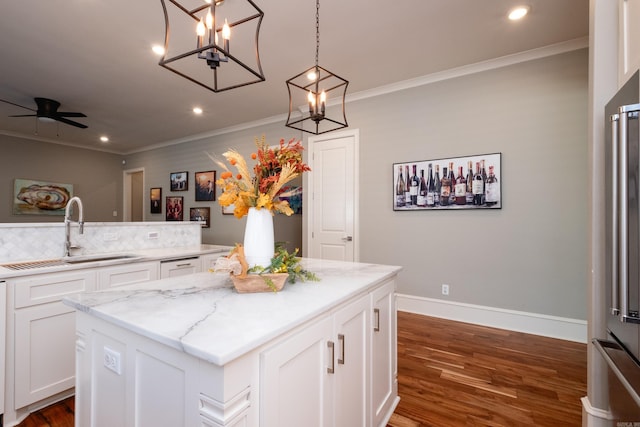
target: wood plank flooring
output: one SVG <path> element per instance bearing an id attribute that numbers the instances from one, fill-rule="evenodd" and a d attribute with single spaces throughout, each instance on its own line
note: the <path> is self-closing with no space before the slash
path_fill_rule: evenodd
<path id="1" fill-rule="evenodd" d="M 398 362 L 400 403 L 389 423 L 390 427 L 526 426 L 549 427 L 581 427 L 581 398 L 586 395 L 587 367 L 587 346 L 583 344 L 411 314 L 398 312 Z"/>
<path id="2" fill-rule="evenodd" d="M 579 399 L 586 394 L 586 345 L 582 344 L 423 316 L 404 312 L 398 312 L 398 359 L 400 404 L 389 422 L 388 427 L 458 427 L 462 426 L 503 427 L 527 426 L 546 427 L 581 427 L 581 404 Z M 73 427 L 74 399 L 70 398 L 30 415 L 19 427 Z"/>

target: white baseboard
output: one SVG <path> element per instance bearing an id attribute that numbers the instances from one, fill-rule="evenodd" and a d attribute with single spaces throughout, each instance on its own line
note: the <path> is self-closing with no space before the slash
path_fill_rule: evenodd
<path id="1" fill-rule="evenodd" d="M 397 310 L 486 326 L 544 336 L 582 343 L 587 343 L 587 321 L 504 309 L 435 299 L 402 294 L 397 294 Z"/>

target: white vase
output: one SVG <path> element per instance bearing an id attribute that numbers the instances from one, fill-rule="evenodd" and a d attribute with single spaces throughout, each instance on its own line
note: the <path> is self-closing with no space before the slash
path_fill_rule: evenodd
<path id="1" fill-rule="evenodd" d="M 244 249 L 246 260 L 250 268 L 256 265 L 265 267 L 269 266 L 275 251 L 274 238 L 273 217 L 271 213 L 268 209 L 258 209 L 251 207 L 248 213 L 244 237 Z"/>

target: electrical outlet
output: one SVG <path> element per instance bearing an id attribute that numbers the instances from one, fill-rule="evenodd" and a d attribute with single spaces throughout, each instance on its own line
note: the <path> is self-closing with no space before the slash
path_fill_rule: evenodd
<path id="1" fill-rule="evenodd" d="M 110 348 L 105 346 L 104 349 L 104 366 L 108 369 L 114 372 L 119 375 L 121 375 L 121 354 L 118 352 Z"/>
<path id="2" fill-rule="evenodd" d="M 160 234 L 156 231 L 152 231 L 154 232 L 148 232 L 148 239 L 158 239 L 159 235 Z"/>
<path id="3" fill-rule="evenodd" d="M 449 285 L 447 284 L 442 284 L 442 295 L 449 295 Z"/>

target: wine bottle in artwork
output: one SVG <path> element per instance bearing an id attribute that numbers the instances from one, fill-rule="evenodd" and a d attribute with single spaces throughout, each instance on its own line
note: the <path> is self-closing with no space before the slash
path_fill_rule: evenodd
<path id="1" fill-rule="evenodd" d="M 412 167 L 412 171 L 413 173 L 411 177 L 410 189 L 411 203 L 412 206 L 417 206 L 417 200 L 420 181 L 417 175 L 416 167 L 415 163 Z"/>
<path id="2" fill-rule="evenodd" d="M 448 206 L 449 204 L 450 195 L 451 187 L 451 183 L 450 179 L 448 175 L 448 170 L 446 166 L 443 169 L 443 177 L 441 181 L 440 202 L 440 206 Z"/>
<path id="3" fill-rule="evenodd" d="M 455 204 L 455 190 L 456 178 L 455 173 L 454 166 L 453 162 L 449 162 L 449 177 L 451 182 L 451 186 L 449 198 L 449 204 L 451 205 Z"/>
<path id="4" fill-rule="evenodd" d="M 435 203 L 435 186 L 433 174 L 432 164 L 430 163 L 429 162 L 428 169 L 428 185 L 426 203 L 427 207 L 434 207 Z"/>
<path id="5" fill-rule="evenodd" d="M 396 207 L 400 208 L 405 206 L 405 194 L 404 196 L 405 188 L 405 182 L 403 177 L 402 166 L 398 166 L 398 175 L 397 182 L 395 188 L 395 195 L 396 195 L 395 199 Z"/>
<path id="6" fill-rule="evenodd" d="M 497 204 L 500 200 L 500 185 L 497 178 L 494 173 L 494 167 L 489 165 L 489 174 L 485 186 L 485 202 L 487 206 L 493 206 Z"/>
<path id="7" fill-rule="evenodd" d="M 424 177 L 424 171 L 422 168 L 420 171 L 420 177 L 418 193 L 417 200 L 417 205 L 420 207 L 426 207 L 427 205 L 427 199 L 428 187 Z"/>
<path id="8" fill-rule="evenodd" d="M 411 201 L 410 184 L 410 180 L 409 167 L 407 164 L 405 167 L 405 206 L 407 207 L 411 207 Z"/>
<path id="9" fill-rule="evenodd" d="M 480 167 L 480 163 L 476 161 L 476 172 L 474 176 L 472 187 L 473 197 L 473 205 L 477 206 L 481 206 L 483 202 L 484 186 L 485 184 L 481 172 Z"/>
<path id="10" fill-rule="evenodd" d="M 485 168 L 485 159 L 481 160 L 481 172 L 483 180 L 483 181 L 485 184 L 482 197 L 482 204 L 485 204 L 486 194 L 486 186 L 487 176 Z"/>
<path id="11" fill-rule="evenodd" d="M 435 166 L 434 187 L 434 206 L 439 206 L 440 204 L 441 183 L 439 171 L 439 166 L 437 163 Z"/>
<path id="12" fill-rule="evenodd" d="M 466 205 L 466 180 L 463 174 L 463 168 L 464 167 L 460 166 L 458 172 L 458 177 L 456 178 L 455 189 L 455 205 Z"/>
<path id="13" fill-rule="evenodd" d="M 473 194 L 472 190 L 473 178 L 473 174 L 472 161 L 468 161 L 468 168 L 466 178 L 466 204 L 468 205 L 472 205 L 473 203 Z"/>

